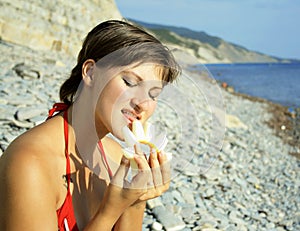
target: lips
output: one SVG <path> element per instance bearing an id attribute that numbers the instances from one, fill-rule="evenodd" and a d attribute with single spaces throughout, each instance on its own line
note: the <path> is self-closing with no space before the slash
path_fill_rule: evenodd
<path id="1" fill-rule="evenodd" d="M 138 115 L 134 112 L 126 109 L 122 109 L 121 111 L 124 116 L 131 122 L 133 122 L 135 120 L 140 120 L 140 116 Z"/>

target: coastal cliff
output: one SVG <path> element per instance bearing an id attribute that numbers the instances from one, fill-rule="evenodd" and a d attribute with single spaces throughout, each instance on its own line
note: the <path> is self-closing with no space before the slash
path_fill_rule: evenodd
<path id="1" fill-rule="evenodd" d="M 294 60 L 283 59 L 258 52 L 249 50 L 242 46 L 228 42 L 218 37 L 209 35 L 202 31 L 194 31 L 187 28 L 154 24 L 147 23 L 134 20 L 130 20 L 147 29 L 157 37 L 169 47 L 173 48 L 175 55 L 183 62 L 188 64 L 195 63 L 256 63 L 279 62 L 291 62 Z"/>
<path id="2" fill-rule="evenodd" d="M 36 50 L 51 50 L 61 52 L 67 55 L 76 56 L 86 33 L 97 24 L 102 21 L 110 19 L 122 19 L 122 16 L 114 0 L 91 0 L 87 1 L 79 0 L 71 0 L 67 1 L 59 0 L 48 1 L 36 0 L 3 0 L 0 4 L 1 8 L 0 15 L 0 39 L 7 42 L 24 46 Z M 228 42 L 218 37 L 209 35 L 204 32 L 198 32 L 185 28 L 145 23 L 129 19 L 129 20 L 142 26 L 157 37 L 171 49 L 176 57 L 182 63 L 186 63 L 187 65 L 201 63 L 230 63 L 253 62 L 291 62 L 291 60 L 285 60 L 257 52 L 248 50 L 247 48 Z"/>
<path id="3" fill-rule="evenodd" d="M 3 0 L 0 4 L 1 8 L 0 15 L 0 35 L 1 39 L 7 42 L 25 46 L 37 50 L 50 50 L 61 51 L 70 55 L 76 55 L 87 32 L 101 21 L 112 19 L 121 19 L 122 17 L 116 5 L 114 0 L 92 0 L 88 1 L 68 0 L 69 1 L 59 0 L 46 1 L 38 0 Z"/>

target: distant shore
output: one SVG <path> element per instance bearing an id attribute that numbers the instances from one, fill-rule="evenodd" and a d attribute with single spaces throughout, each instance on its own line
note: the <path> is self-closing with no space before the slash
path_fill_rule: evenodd
<path id="1" fill-rule="evenodd" d="M 216 81 L 220 87 L 233 96 L 238 97 L 249 100 L 253 102 L 259 102 L 267 105 L 266 110 L 272 115 L 265 123 L 275 132 L 273 133 L 285 142 L 285 143 L 294 147 L 294 150 L 288 153 L 300 159 L 300 108 L 295 108 L 293 112 L 289 112 L 289 107 L 271 101 L 266 99 L 238 92 L 236 92 L 233 86 L 231 86 L 224 82 L 217 80 Z M 193 73 L 198 73 L 197 69 L 194 69 L 195 61 L 190 58 L 192 63 L 191 68 L 187 64 L 186 67 L 189 71 Z M 228 63 L 224 65 L 229 65 Z"/>
<path id="2" fill-rule="evenodd" d="M 244 98 L 254 102 L 259 102 L 264 103 L 268 105 L 267 111 L 273 116 L 266 122 L 270 128 L 274 130 L 274 134 L 282 139 L 286 143 L 294 147 L 299 150 L 295 152 L 293 151 L 289 152 L 289 154 L 293 155 L 300 159 L 300 108 L 296 108 L 294 113 L 290 112 L 289 111 L 287 106 L 284 106 L 259 97 L 252 96 L 234 91 L 232 87 L 226 85 L 225 89 L 231 94 L 235 96 Z"/>

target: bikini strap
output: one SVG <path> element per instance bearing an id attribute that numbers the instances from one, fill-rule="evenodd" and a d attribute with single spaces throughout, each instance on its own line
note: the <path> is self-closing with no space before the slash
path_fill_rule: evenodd
<path id="1" fill-rule="evenodd" d="M 54 113 L 57 112 L 66 111 L 68 108 L 70 106 L 64 103 L 55 103 L 52 108 L 51 110 L 50 108 L 48 115 L 47 120 L 53 117 Z"/>
<path id="2" fill-rule="evenodd" d="M 63 118 L 64 116 L 64 131 L 65 145 L 65 149 L 66 165 L 66 173 L 67 185 L 69 191 L 69 187 L 71 180 L 71 175 L 70 160 L 68 148 L 68 112 L 66 109 L 64 112 Z"/>
<path id="3" fill-rule="evenodd" d="M 107 169 L 110 179 L 112 179 L 113 175 L 112 171 L 108 163 L 105 152 L 104 151 L 103 145 L 101 141 L 101 139 L 98 143 L 98 144 L 100 151 L 102 157 L 104 161 L 107 168 Z"/>
<path id="4" fill-rule="evenodd" d="M 49 112 L 47 120 L 53 117 L 54 113 L 64 111 L 64 116 L 63 114 L 64 122 L 64 131 L 65 147 L 66 167 L 66 175 L 68 190 L 71 181 L 71 177 L 70 170 L 71 172 L 70 165 L 70 159 L 68 149 L 68 110 L 67 112 L 68 107 L 70 106 L 64 103 L 55 103 L 53 106 L 53 108 L 49 110 Z M 108 163 L 108 161 L 105 154 L 102 142 L 101 143 L 101 139 L 98 143 L 101 155 L 104 161 L 107 168 L 108 173 L 111 179 L 113 176 L 113 174 L 111 169 Z"/>
<path id="5" fill-rule="evenodd" d="M 68 110 L 67 112 L 68 107 L 70 106 L 64 103 L 55 103 L 52 108 L 49 111 L 47 120 L 53 117 L 54 115 L 54 113 L 59 112 L 57 113 L 64 111 L 63 117 L 64 119 L 64 132 L 65 148 L 66 166 L 66 176 L 68 190 L 71 181 L 71 177 L 70 172 L 71 171 L 70 166 L 70 161 L 68 149 Z"/>

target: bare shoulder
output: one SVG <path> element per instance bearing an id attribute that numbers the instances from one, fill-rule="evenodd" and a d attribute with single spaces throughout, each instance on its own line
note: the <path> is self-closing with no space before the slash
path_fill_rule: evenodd
<path id="1" fill-rule="evenodd" d="M 16 139 L 7 149 L 0 158 L 0 203 L 3 207 L 0 211 L 0 230 L 37 230 L 42 227 L 52 231 L 57 228 L 56 216 L 57 190 L 54 183 L 59 170 L 56 164 L 61 165 L 60 162 L 59 150 L 55 150 L 60 147 L 58 143 L 53 137 L 53 131 L 55 128 L 48 124 L 44 124 L 25 133 Z M 43 227 L 39 220 L 45 221 Z M 51 135 L 53 139 L 48 139 Z"/>
<path id="2" fill-rule="evenodd" d="M 21 135 L 9 145 L 7 149 L 1 157 L 0 162 L 0 168 L 2 171 L 6 169 L 12 172 L 14 168 L 19 169 L 17 168 L 23 169 L 27 171 L 39 171 L 44 172 L 51 164 L 55 165 L 57 160 L 60 156 L 64 156 L 64 143 L 63 130 L 62 119 L 56 117 L 55 120 L 48 121 L 38 126 L 33 128 Z"/>

